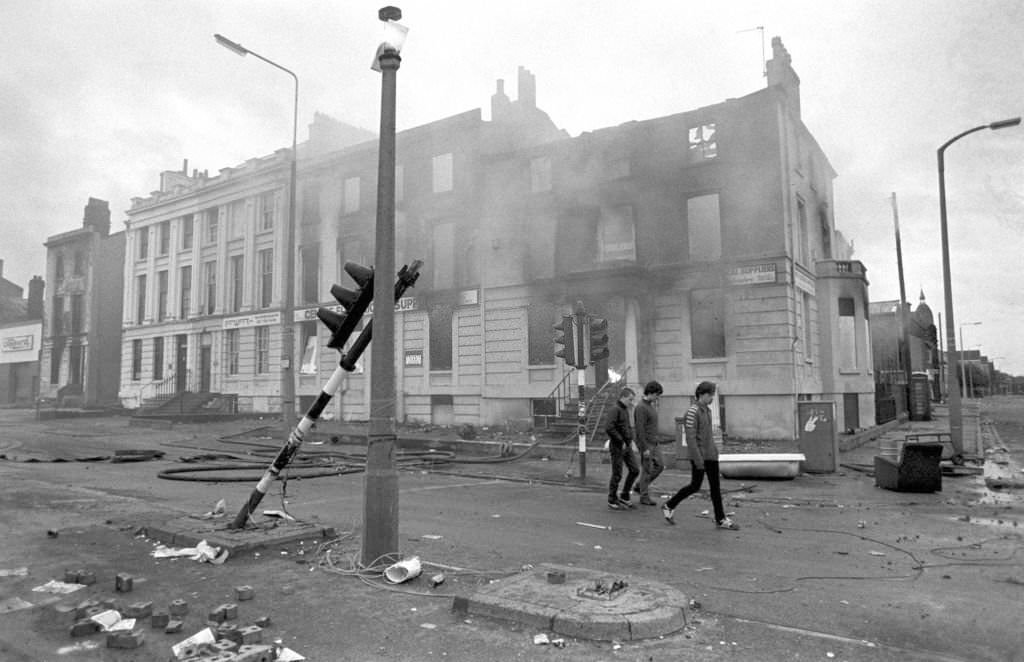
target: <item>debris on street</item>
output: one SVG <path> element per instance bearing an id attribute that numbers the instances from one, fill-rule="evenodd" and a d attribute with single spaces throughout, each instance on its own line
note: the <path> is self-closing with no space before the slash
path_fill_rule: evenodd
<path id="1" fill-rule="evenodd" d="M 164 545 L 158 545 L 151 554 L 155 558 L 169 558 L 186 557 L 192 560 L 202 562 L 208 562 L 219 565 L 224 563 L 227 559 L 229 554 L 228 550 L 209 545 L 206 540 L 202 540 L 195 547 L 189 548 L 171 548 Z"/>
<path id="2" fill-rule="evenodd" d="M 57 594 L 68 594 L 86 587 L 84 584 L 72 583 L 68 583 L 56 580 L 51 580 L 44 584 L 33 588 L 32 592 L 41 592 Z"/>

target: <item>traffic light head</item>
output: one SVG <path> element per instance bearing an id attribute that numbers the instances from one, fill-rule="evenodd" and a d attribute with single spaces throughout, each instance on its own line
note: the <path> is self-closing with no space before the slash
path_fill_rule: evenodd
<path id="1" fill-rule="evenodd" d="M 608 347 L 609 338 L 607 333 L 608 323 L 606 319 L 588 316 L 589 338 L 589 355 L 588 360 L 591 365 L 607 359 L 610 354 Z"/>
<path id="2" fill-rule="evenodd" d="M 575 316 L 571 315 L 563 315 L 561 323 L 554 325 L 555 335 L 555 356 L 563 359 L 566 365 L 579 368 L 576 344 Z"/>
<path id="3" fill-rule="evenodd" d="M 333 284 L 330 290 L 332 295 L 338 302 L 344 311 L 341 315 L 327 308 L 318 308 L 317 317 L 331 330 L 331 337 L 328 343 L 329 347 L 340 351 L 358 325 L 373 298 L 373 283 L 374 273 L 372 268 L 347 262 L 344 269 L 358 285 L 355 291 Z"/>

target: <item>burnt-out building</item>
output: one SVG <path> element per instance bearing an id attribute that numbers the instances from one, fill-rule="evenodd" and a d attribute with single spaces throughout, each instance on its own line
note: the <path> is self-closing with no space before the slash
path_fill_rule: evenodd
<path id="1" fill-rule="evenodd" d="M 589 385 L 618 373 L 635 385 L 657 378 L 665 386 L 661 420 L 668 433 L 700 380 L 714 380 L 720 387 L 716 411 L 727 435 L 753 438 L 794 439 L 798 400 L 836 401 L 840 429 L 858 429 L 874 422 L 866 270 L 835 226 L 832 183 L 836 173 L 801 117 L 799 80 L 781 41 L 775 38 L 765 88 L 718 104 L 570 136 L 538 107 L 536 78 L 520 67 L 516 101 L 508 97 L 500 80 L 487 118 L 477 109 L 399 132 L 396 141 L 396 266 L 423 259 L 422 276 L 396 306 L 396 410 L 401 420 L 446 424 L 493 425 L 530 417 L 570 372 L 555 354 L 553 325 L 578 302 L 609 322 L 610 358 L 587 371 Z M 329 286 L 355 287 L 343 264 L 373 264 L 376 213 L 377 141 L 365 139 L 334 148 L 317 136 L 330 132 L 333 120 L 319 115 L 299 150 L 295 296 L 296 393 L 301 407 L 311 403 L 338 362 L 338 352 L 326 347 L 329 333 L 315 317 L 318 306 L 336 306 Z M 208 256 L 191 260 L 216 262 L 217 278 L 193 277 L 190 313 L 174 321 L 190 339 L 207 329 L 214 375 L 232 373 L 219 390 L 243 389 L 239 408 L 274 412 L 279 405 L 279 381 L 260 371 L 257 311 L 281 312 L 276 288 L 262 309 L 246 293 L 260 290 L 262 269 L 247 265 L 232 279 L 232 257 L 283 246 L 280 232 L 226 238 L 222 215 Z M 172 228 L 201 209 L 200 196 L 219 207 L 248 196 L 257 202 L 230 213 L 249 220 L 262 218 L 258 195 L 287 183 L 285 164 L 255 161 L 212 180 L 189 182 L 137 202 L 129 214 L 132 229 L 166 221 Z M 323 415 L 359 421 L 369 418 L 368 352 Z M 233 297 L 233 282 L 241 283 L 237 326 L 220 302 L 211 308 L 200 301 Z M 153 279 L 160 266 L 134 261 L 125 276 L 129 287 L 141 277 Z M 142 328 L 130 330 L 144 363 L 146 340 L 155 333 L 142 313 Z M 266 342 L 275 343 L 279 317 L 267 322 Z M 141 294 L 140 310 L 153 299 Z"/>
<path id="2" fill-rule="evenodd" d="M 40 361 L 40 396 L 54 400 L 61 406 L 106 406 L 118 404 L 121 354 L 120 346 L 125 232 L 110 233 L 110 209 L 107 201 L 89 197 L 80 228 L 48 237 L 45 244 L 47 251 L 46 281 L 52 285 L 47 289 L 43 309 L 44 316 L 42 353 Z"/>

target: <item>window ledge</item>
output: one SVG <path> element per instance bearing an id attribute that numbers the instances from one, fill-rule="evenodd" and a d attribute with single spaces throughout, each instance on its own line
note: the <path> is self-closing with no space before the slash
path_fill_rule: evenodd
<path id="1" fill-rule="evenodd" d="M 863 373 L 857 369 L 845 368 L 840 368 L 837 372 L 841 375 L 859 375 Z"/>
<path id="2" fill-rule="evenodd" d="M 690 363 L 693 364 L 704 364 L 725 363 L 728 361 L 728 357 L 723 357 L 719 358 L 691 358 Z"/>

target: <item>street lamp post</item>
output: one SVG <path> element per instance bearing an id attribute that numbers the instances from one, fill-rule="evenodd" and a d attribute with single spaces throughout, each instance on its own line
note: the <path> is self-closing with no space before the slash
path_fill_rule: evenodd
<path id="1" fill-rule="evenodd" d="M 940 146 L 937 151 L 940 206 L 940 216 L 943 274 L 947 339 L 947 352 L 950 357 L 956 354 L 956 342 L 951 283 L 944 173 L 944 151 L 953 143 L 967 135 L 985 129 L 995 130 L 1015 126 L 1021 123 L 1020 116 L 975 127 L 958 134 Z M 955 372 L 947 369 L 947 386 L 949 403 L 950 429 L 951 442 L 954 449 L 954 462 L 962 463 L 963 450 L 962 407 L 960 392 L 955 382 Z"/>
<path id="2" fill-rule="evenodd" d="M 400 8 L 388 6 L 379 10 L 378 18 L 385 23 L 385 38 L 378 49 L 372 68 L 382 73 L 382 83 L 375 243 L 373 337 L 371 348 L 370 382 L 371 394 L 364 485 L 363 534 L 361 559 L 363 567 L 375 567 L 398 554 L 398 476 L 394 461 L 396 403 L 395 370 L 394 297 L 395 251 L 395 183 L 396 106 L 397 71 L 401 62 L 400 52 L 405 28 L 396 23 L 402 16 Z"/>
<path id="3" fill-rule="evenodd" d="M 966 389 L 966 375 L 964 355 L 965 347 L 963 339 L 963 330 L 964 326 L 971 326 L 980 325 L 981 321 L 977 321 L 973 322 L 970 322 L 959 325 L 960 341 L 960 351 L 959 360 L 961 371 L 961 387 L 963 390 L 963 397 L 966 398 L 968 392 Z"/>
<path id="4" fill-rule="evenodd" d="M 299 81 L 295 73 L 273 61 L 219 34 L 214 35 L 217 43 L 240 56 L 251 55 L 290 75 L 294 82 L 293 122 L 292 145 L 290 159 L 290 178 L 284 262 L 281 335 L 282 339 L 280 384 L 282 420 L 286 433 L 294 427 L 295 421 L 294 340 L 294 314 L 295 250 L 297 158 L 297 132 Z"/>

